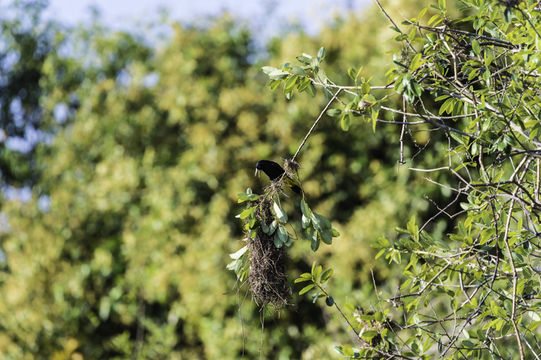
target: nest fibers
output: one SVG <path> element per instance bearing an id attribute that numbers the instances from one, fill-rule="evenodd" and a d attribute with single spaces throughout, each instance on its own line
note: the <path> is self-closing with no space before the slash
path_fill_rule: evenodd
<path id="1" fill-rule="evenodd" d="M 288 304 L 288 300 L 291 294 L 291 289 L 287 280 L 285 272 L 287 260 L 287 255 L 285 247 L 277 248 L 274 244 L 272 235 L 266 234 L 258 227 L 255 237 L 250 237 L 249 231 L 246 239 L 248 247 L 250 251 L 250 262 L 251 266 L 248 280 L 250 289 L 257 304 L 261 306 L 271 304 L 276 308 L 280 308 Z M 271 202 L 272 196 L 266 196 L 258 201 L 257 217 L 260 222 L 264 222 L 270 226 L 274 218 L 271 212 Z M 270 193 L 274 190 L 271 184 Z"/>

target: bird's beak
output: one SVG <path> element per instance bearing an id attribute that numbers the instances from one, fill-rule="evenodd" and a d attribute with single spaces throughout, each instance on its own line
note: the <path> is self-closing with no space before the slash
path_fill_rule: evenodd
<path id="1" fill-rule="evenodd" d="M 259 169 L 256 168 L 255 172 L 255 176 L 258 176 L 259 174 Z"/>

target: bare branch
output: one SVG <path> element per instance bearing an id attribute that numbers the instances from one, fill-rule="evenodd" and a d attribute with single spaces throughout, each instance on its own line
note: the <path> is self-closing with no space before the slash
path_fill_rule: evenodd
<path id="1" fill-rule="evenodd" d="M 309 137 L 312 133 L 322 117 L 325 113 L 328 108 L 331 104 L 334 101 L 341 91 L 341 89 L 338 89 L 326 105 L 314 123 L 299 146 L 297 150 L 291 160 L 295 160 L 298 154 L 306 142 Z"/>
<path id="2" fill-rule="evenodd" d="M 378 7 L 386 17 L 392 24 L 394 27 L 402 33 L 400 29 L 397 25 L 392 19 L 389 15 L 380 4 L 379 0 L 375 0 L 376 3 Z M 408 44 L 410 48 L 413 52 L 417 52 L 410 42 L 406 38 L 406 43 Z"/>
<path id="3" fill-rule="evenodd" d="M 402 97 L 403 115 L 403 123 L 402 127 L 399 141 L 400 143 L 400 158 L 399 163 L 401 164 L 405 164 L 404 157 L 404 141 L 403 139 L 405 131 L 407 126 L 406 107 L 406 101 L 405 96 Z"/>

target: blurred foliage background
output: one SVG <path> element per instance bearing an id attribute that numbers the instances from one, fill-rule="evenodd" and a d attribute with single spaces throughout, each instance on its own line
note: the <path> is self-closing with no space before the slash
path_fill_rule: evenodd
<path id="1" fill-rule="evenodd" d="M 313 38 L 296 29 L 269 40 L 265 52 L 256 52 L 253 35 L 226 13 L 203 28 L 168 22 L 173 34 L 156 45 L 139 33 L 112 31 L 97 20 L 91 25 L 70 28 L 41 17 L 45 2 L 21 1 L 9 5 L 12 16 L 0 13 L 2 32 L 0 40 L 0 166 L 2 186 L 0 236 L 0 351 L 5 359 L 77 359 L 134 358 L 145 359 L 256 358 L 301 359 L 336 357 L 332 346 L 349 340 L 342 321 L 327 308 L 294 295 L 294 305 L 279 311 L 259 310 L 244 291 L 235 291 L 235 275 L 225 269 L 230 253 L 241 247 L 241 224 L 234 218 L 240 209 L 235 196 L 249 187 L 260 193 L 266 182 L 253 176 L 255 162 L 260 159 L 281 160 L 292 155 L 324 105 L 324 96 L 319 92 L 314 100 L 303 94 L 288 102 L 280 91 L 269 91 L 261 65 L 279 64 L 304 52 L 314 54 L 321 45 L 327 48 L 326 71 L 346 83 L 348 67 L 363 68 L 362 74 L 374 84 L 384 84 L 385 71 L 392 61 L 392 33 L 385 18 L 375 6 L 336 20 Z M 399 166 L 399 127 L 381 127 L 373 134 L 370 124 L 355 123 L 347 134 L 341 131 L 335 120 L 326 116 L 300 155 L 300 176 L 312 208 L 330 218 L 342 236 L 313 254 L 308 242 L 297 241 L 290 250 L 290 279 L 307 270 L 314 260 L 334 269 L 333 292 L 336 300 L 368 307 L 374 294 L 370 268 L 378 285 L 392 292 L 400 272 L 376 260 L 369 243 L 381 236 L 394 236 L 396 226 L 405 224 L 412 214 L 427 220 L 436 210 L 429 200 L 450 196 Z M 387 1 L 386 8 L 396 19 L 416 14 L 427 1 Z M 406 143 L 406 155 L 411 156 L 428 142 L 428 135 L 419 128 Z M 415 160 L 430 168 L 444 149 L 435 148 Z M 22 147 L 6 146 L 12 138 L 24 139 Z M 292 200 L 283 203 L 289 213 L 298 205 Z M 436 223 L 440 233 L 452 224 Z M 265 316 L 265 330 L 261 335 L 261 316 Z M 17 193 L 31 193 L 23 202 Z"/>

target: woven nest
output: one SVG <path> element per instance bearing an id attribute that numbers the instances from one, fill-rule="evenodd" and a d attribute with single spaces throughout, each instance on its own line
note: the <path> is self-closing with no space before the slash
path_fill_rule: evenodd
<path id="1" fill-rule="evenodd" d="M 246 241 L 250 252 L 250 261 L 251 265 L 248 281 L 250 289 L 257 304 L 263 306 L 270 304 L 276 308 L 280 308 L 288 304 L 288 300 L 291 295 L 291 289 L 287 280 L 285 271 L 286 269 L 287 255 L 285 247 L 278 248 L 274 245 L 273 236 L 266 235 L 261 229 L 257 229 L 256 237 L 252 237 L 248 234 Z M 268 226 L 273 220 L 273 216 L 270 209 L 271 205 L 270 201 L 267 196 L 264 200 L 261 200 L 257 215 L 259 222 L 265 222 Z"/>

